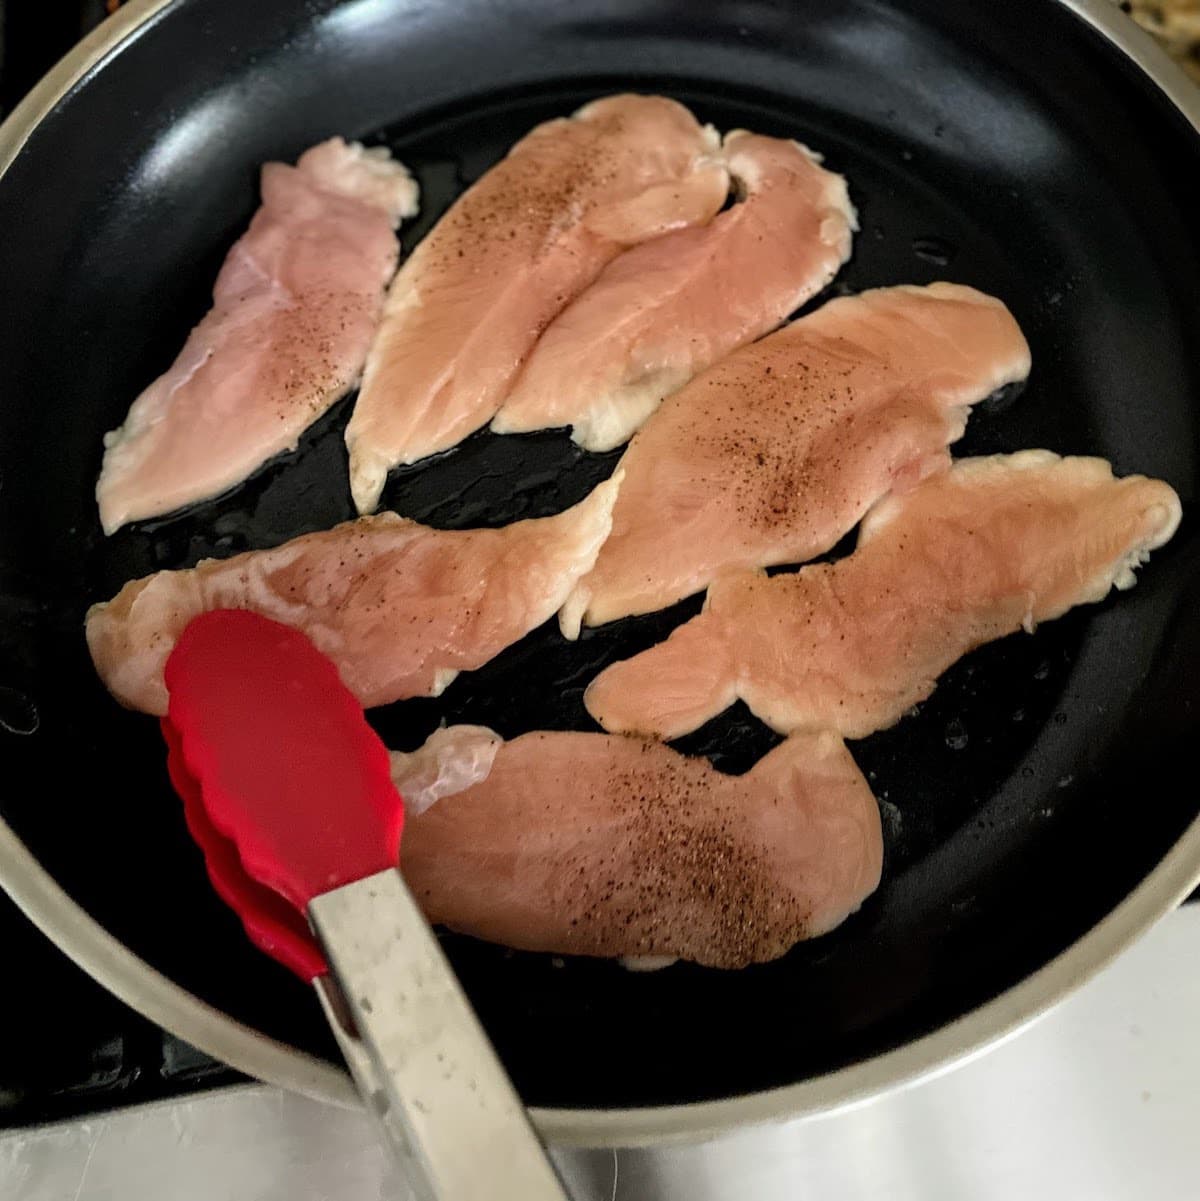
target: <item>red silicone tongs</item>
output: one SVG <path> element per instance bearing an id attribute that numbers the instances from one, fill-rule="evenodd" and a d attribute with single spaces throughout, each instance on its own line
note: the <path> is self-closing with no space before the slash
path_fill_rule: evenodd
<path id="1" fill-rule="evenodd" d="M 454 1201 L 567 1201 L 561 1184 L 506 1073 L 397 868 L 405 810 L 390 777 L 388 753 L 329 660 L 300 632 L 247 611 L 214 611 L 196 618 L 187 626 L 166 664 L 169 711 L 163 722 L 171 780 L 183 799 L 187 826 L 202 850 L 214 888 L 239 915 L 256 944 L 314 985 L 363 1098 L 382 1121 L 413 1182 L 430 1197 Z"/>

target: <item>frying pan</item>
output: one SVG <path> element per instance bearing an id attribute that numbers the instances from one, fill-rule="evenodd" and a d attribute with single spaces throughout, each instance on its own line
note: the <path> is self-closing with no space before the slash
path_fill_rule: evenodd
<path id="1" fill-rule="evenodd" d="M 959 454 L 1048 446 L 1168 479 L 1181 492 L 1189 519 L 1131 593 L 976 652 L 954 668 L 915 717 L 852 747 L 881 801 L 887 841 L 883 886 L 843 928 L 770 964 L 727 974 L 684 965 L 636 976 L 611 963 L 520 954 L 447 934 L 445 946 L 543 1132 L 560 1142 L 625 1143 L 704 1134 L 736 1123 L 831 1108 L 947 1064 L 1012 1031 L 1073 988 L 1181 898 L 1200 878 L 1200 798 L 1195 787 L 1200 631 L 1200 538 L 1190 514 L 1200 462 L 1200 104 L 1183 79 L 1105 0 L 709 0 L 256 0 L 135 0 L 69 57 L 6 123 L 0 143 L 0 474 L 0 766 L 4 783 L 0 877 L 21 906 L 71 956 L 141 1012 L 245 1072 L 336 1101 L 351 1096 L 306 990 L 250 946 L 210 891 L 167 785 L 156 724 L 118 708 L 95 679 L 81 636 L 84 609 L 136 574 L 274 543 L 350 516 L 339 405 L 288 455 L 226 499 L 103 539 L 92 496 L 102 439 L 204 311 L 215 269 L 256 205 L 256 168 L 336 132 L 389 144 L 420 176 L 426 204 L 408 242 L 533 123 L 618 87 L 669 92 L 707 120 L 802 138 L 848 176 L 863 221 L 854 256 L 834 290 L 949 277 L 1002 296 L 1027 332 L 1036 366 L 1026 389 L 979 406 Z M 483 722 L 510 736 L 530 728 L 588 728 L 580 693 L 599 665 L 649 644 L 697 608 L 698 601 L 597 631 L 571 647 L 548 625 L 434 701 L 404 702 L 371 715 L 392 746 L 412 747 L 442 720 Z M 562 509 L 611 471 L 615 456 L 587 456 L 551 432 L 527 438 L 474 437 L 452 454 L 392 477 L 385 503 L 437 526 L 494 524 Z M 775 739 L 739 709 L 684 742 L 728 771 L 745 770 Z"/>

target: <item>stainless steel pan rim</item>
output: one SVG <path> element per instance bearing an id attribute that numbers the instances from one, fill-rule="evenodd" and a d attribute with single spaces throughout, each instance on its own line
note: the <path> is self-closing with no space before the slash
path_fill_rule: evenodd
<path id="1" fill-rule="evenodd" d="M 842 1070 L 769 1091 L 692 1105 L 612 1110 L 534 1109 L 531 1116 L 546 1139 L 562 1145 L 611 1147 L 703 1139 L 739 1126 L 831 1111 L 867 1101 L 882 1091 L 937 1074 L 976 1055 L 1024 1027 L 1084 983 L 1200 884 L 1200 822 L 1197 818 L 1148 877 L 1098 925 L 1050 963 L 992 1001 L 923 1038 Z M 89 916 L 50 876 L 0 818 L 0 884 L 35 925 L 85 971 L 131 1007 L 199 1049 L 260 1080 L 339 1106 L 357 1106 L 359 1100 L 347 1075 L 334 1066 L 262 1034 L 198 999 L 140 959 Z M 65 57 L 0 125 L 0 177 L 7 170 L 34 129 L 75 84 L 166 11 L 173 0 L 131 0 Z M 1200 92 L 1152 41 L 1121 13 L 1112 0 L 1046 0 L 1066 6 L 1122 52 L 1150 78 L 1200 136 Z"/>

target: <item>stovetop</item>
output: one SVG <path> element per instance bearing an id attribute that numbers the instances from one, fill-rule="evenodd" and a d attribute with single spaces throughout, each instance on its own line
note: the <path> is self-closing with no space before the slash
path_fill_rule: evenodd
<path id="1" fill-rule="evenodd" d="M 177 1095 L 200 1087 L 237 1081 L 239 1076 L 137 1015 L 75 967 L 0 894 L 0 946 L 4 947 L 7 985 L 0 1008 L 6 1033 L 0 1056 L 0 1127 L 58 1120 L 118 1105 Z"/>

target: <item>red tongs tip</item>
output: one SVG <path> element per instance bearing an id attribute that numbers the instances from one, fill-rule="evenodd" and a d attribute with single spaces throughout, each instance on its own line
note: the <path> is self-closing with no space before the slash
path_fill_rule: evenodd
<path id="1" fill-rule="evenodd" d="M 309 980 L 326 968 L 303 915 L 313 897 L 397 864 L 405 809 L 390 777 L 388 753 L 332 664 L 301 632 L 248 611 L 217 610 L 194 618 L 180 637 L 164 668 L 170 703 L 163 726 L 171 778 L 184 803 L 189 829 L 203 850 L 213 887 L 238 912 L 255 944 Z"/>

